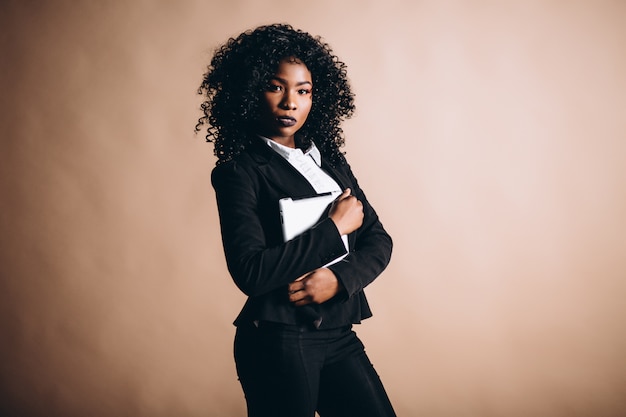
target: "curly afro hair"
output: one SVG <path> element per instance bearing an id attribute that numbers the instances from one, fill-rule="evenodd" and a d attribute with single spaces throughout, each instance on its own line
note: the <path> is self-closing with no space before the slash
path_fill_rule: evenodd
<path id="1" fill-rule="evenodd" d="M 298 143 L 307 148 L 313 140 L 322 154 L 331 163 L 344 163 L 343 155 L 339 148 L 344 145 L 343 132 L 340 126 L 341 121 L 352 116 L 355 110 L 354 99 L 346 74 L 346 65 L 334 55 L 329 45 L 320 39 L 286 24 L 273 24 L 246 31 L 235 38 L 231 38 L 216 50 L 197 93 L 207 97 L 200 107 L 204 115 L 199 119 L 195 129 L 197 133 L 205 124 L 207 130 L 206 141 L 214 143 L 214 154 L 218 157 L 217 164 L 229 161 L 245 150 L 254 135 L 259 113 L 262 94 L 278 67 L 281 60 L 294 57 L 304 63 L 311 73 L 314 88 L 312 107 L 306 122 L 298 132 Z"/>

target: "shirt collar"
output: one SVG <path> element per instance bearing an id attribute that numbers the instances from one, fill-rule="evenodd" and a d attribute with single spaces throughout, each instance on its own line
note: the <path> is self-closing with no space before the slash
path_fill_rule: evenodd
<path id="1" fill-rule="evenodd" d="M 302 158 L 300 157 L 305 156 L 310 156 L 315 162 L 319 166 L 321 166 L 321 155 L 318 149 L 315 144 L 311 141 L 311 146 L 303 153 L 301 149 L 297 148 L 293 148 L 287 147 L 276 142 L 268 138 L 259 135 L 259 139 L 260 138 L 271 148 L 286 160 Z"/>

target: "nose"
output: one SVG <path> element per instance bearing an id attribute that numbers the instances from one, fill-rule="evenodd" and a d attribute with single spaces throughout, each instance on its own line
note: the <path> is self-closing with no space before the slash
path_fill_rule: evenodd
<path id="1" fill-rule="evenodd" d="M 289 92 L 285 92 L 280 103 L 280 107 L 285 110 L 295 110 L 296 108 L 296 104 L 292 94 Z"/>

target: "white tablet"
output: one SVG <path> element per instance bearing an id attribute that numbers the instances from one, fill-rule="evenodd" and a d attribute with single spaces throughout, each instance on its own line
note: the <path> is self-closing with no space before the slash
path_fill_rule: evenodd
<path id="1" fill-rule="evenodd" d="M 327 214 L 330 205 L 342 192 L 320 194 L 312 197 L 292 199 L 294 198 L 284 198 L 279 200 L 279 204 L 284 241 L 289 241 L 315 225 Z M 349 251 L 348 240 L 346 235 L 341 235 L 342 239 L 347 251 Z M 325 266 L 329 265 L 342 259 L 347 255 L 343 255 Z"/>

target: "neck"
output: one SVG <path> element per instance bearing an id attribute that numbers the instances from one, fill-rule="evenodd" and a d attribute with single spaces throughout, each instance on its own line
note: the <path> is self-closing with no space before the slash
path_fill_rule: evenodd
<path id="1" fill-rule="evenodd" d="M 272 136 L 261 134 L 261 136 L 263 136 L 283 146 L 295 149 L 296 147 L 296 141 L 294 137 L 295 136 L 285 137 L 280 137 Z"/>

